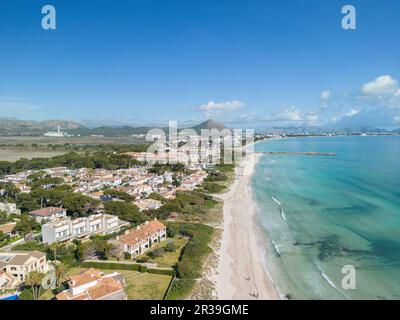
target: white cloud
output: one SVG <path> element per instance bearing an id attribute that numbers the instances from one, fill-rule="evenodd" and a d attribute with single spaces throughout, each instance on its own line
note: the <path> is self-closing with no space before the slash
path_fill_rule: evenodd
<path id="1" fill-rule="evenodd" d="M 328 100 L 329 99 L 331 95 L 331 91 L 329 90 L 325 90 L 321 92 L 321 99 L 326 100 Z"/>
<path id="2" fill-rule="evenodd" d="M 361 111 L 357 109 L 353 109 L 351 110 L 344 115 L 347 117 L 351 117 L 356 115 Z"/>
<path id="3" fill-rule="evenodd" d="M 210 101 L 206 104 L 200 105 L 197 110 L 203 111 L 204 115 L 208 116 L 221 114 L 226 112 L 230 112 L 236 110 L 245 106 L 245 104 L 237 100 L 233 100 L 233 101 L 224 102 L 220 102 Z"/>
<path id="4" fill-rule="evenodd" d="M 264 119 L 264 120 L 283 123 L 288 124 L 305 124 L 309 125 L 314 124 L 319 118 L 319 114 L 315 111 L 311 111 L 303 114 L 294 106 L 284 106 L 282 110 Z"/>
<path id="5" fill-rule="evenodd" d="M 299 111 L 297 110 L 295 106 L 286 106 L 280 111 L 274 114 L 270 117 L 270 120 L 277 121 L 299 121 L 301 120 L 301 116 Z"/>
<path id="6" fill-rule="evenodd" d="M 339 116 L 335 116 L 331 118 L 331 121 L 334 123 L 336 123 L 345 119 L 346 118 L 350 118 L 354 116 L 355 116 L 361 112 L 361 110 L 359 109 L 351 109 L 351 110 L 344 114 Z"/>
<path id="7" fill-rule="evenodd" d="M 384 75 L 376 78 L 372 81 L 364 84 L 361 89 L 362 93 L 363 93 L 367 95 L 382 95 L 393 94 L 397 95 L 399 93 L 399 89 L 397 80 L 393 78 L 389 75 Z"/>

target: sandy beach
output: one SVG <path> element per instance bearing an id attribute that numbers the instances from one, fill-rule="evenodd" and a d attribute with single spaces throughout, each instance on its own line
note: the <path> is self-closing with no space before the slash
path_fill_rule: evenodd
<path id="1" fill-rule="evenodd" d="M 219 258 L 219 263 L 213 278 L 218 299 L 236 300 L 237 299 L 258 299 L 262 300 L 279 299 L 279 294 L 269 276 L 262 263 L 263 249 L 257 237 L 259 225 L 257 225 L 256 206 L 252 197 L 251 188 L 251 177 L 256 163 L 260 155 L 254 154 L 249 154 L 243 163 L 236 170 L 236 178 L 229 191 L 219 197 L 224 201 L 224 218 L 222 239 L 220 248 L 218 252 Z"/>

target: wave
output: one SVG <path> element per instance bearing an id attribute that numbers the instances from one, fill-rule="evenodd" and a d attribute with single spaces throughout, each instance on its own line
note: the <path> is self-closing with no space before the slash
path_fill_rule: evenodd
<path id="1" fill-rule="evenodd" d="M 336 289 L 337 289 L 337 288 L 333 282 L 323 271 L 317 263 L 317 268 L 319 271 L 321 275 L 329 285 Z"/>
<path id="2" fill-rule="evenodd" d="M 277 256 L 280 257 L 281 255 L 281 254 L 274 240 L 271 239 L 271 242 L 275 251 L 276 251 Z"/>
<path id="3" fill-rule="evenodd" d="M 281 215 L 282 219 L 286 222 L 287 222 L 286 216 L 281 206 L 281 202 L 276 199 L 275 197 L 271 196 L 271 198 L 279 207 L 279 208 Z"/>
<path id="4" fill-rule="evenodd" d="M 282 208 L 280 208 L 281 215 L 283 220 L 286 222 L 287 221 L 286 216 Z"/>
<path id="5" fill-rule="evenodd" d="M 271 199 L 280 206 L 281 206 L 281 204 L 277 199 L 272 196 L 271 195 Z"/>

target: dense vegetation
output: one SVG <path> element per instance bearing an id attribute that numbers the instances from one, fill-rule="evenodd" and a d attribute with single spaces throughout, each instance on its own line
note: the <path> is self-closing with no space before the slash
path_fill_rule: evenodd
<path id="1" fill-rule="evenodd" d="M 128 221 L 134 223 L 140 223 L 145 221 L 149 217 L 145 214 L 140 212 L 138 207 L 135 205 L 122 201 L 109 201 L 104 204 L 105 211 L 110 214 L 117 216 L 121 219 L 125 221 Z"/>
<path id="2" fill-rule="evenodd" d="M 104 191 L 103 190 L 104 195 L 109 195 L 115 198 L 129 202 L 131 202 L 135 200 L 135 197 L 128 194 L 128 193 L 114 189 L 108 189 Z"/>
<path id="3" fill-rule="evenodd" d="M 145 151 L 148 145 L 130 145 L 126 146 L 122 145 L 100 146 L 93 146 L 94 150 L 90 148 L 86 150 L 83 148 L 82 152 L 78 152 L 80 147 L 69 146 L 64 146 L 65 150 L 69 151 L 68 153 L 50 158 L 34 158 L 30 160 L 22 158 L 14 162 L 4 161 L 0 161 L 0 177 L 8 174 L 12 174 L 28 170 L 38 170 L 55 167 L 66 167 L 70 169 L 87 168 L 97 168 L 110 169 L 129 168 L 135 165 L 142 164 L 128 155 L 122 154 L 121 153 L 133 151 Z"/>
<path id="4" fill-rule="evenodd" d="M 185 169 L 185 165 L 181 163 L 172 164 L 166 163 L 168 164 L 163 164 L 155 163 L 149 170 L 150 173 L 163 174 L 167 171 L 170 172 L 183 172 L 187 169 Z"/>
<path id="5" fill-rule="evenodd" d="M 206 213 L 218 203 L 213 197 L 203 192 L 196 190 L 192 191 L 177 191 L 175 199 L 163 199 L 164 204 L 162 207 L 156 210 L 147 210 L 148 215 L 154 216 L 160 219 L 166 219 L 171 212 L 177 212 L 181 214 L 183 218 L 188 218 L 197 217 L 198 220 L 202 220 Z"/>
<path id="6" fill-rule="evenodd" d="M 196 280 L 201 277 L 204 257 L 211 253 L 212 249 L 208 246 L 212 238 L 213 228 L 202 224 L 178 223 L 169 223 L 167 225 L 169 236 L 173 236 L 178 233 L 191 238 L 189 242 L 184 250 L 176 269 L 176 278 L 172 284 L 168 293 L 167 299 L 174 300 L 185 298 L 192 290 Z"/>

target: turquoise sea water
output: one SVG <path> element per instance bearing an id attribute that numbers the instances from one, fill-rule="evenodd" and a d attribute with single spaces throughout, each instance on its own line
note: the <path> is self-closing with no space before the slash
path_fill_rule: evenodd
<path id="1" fill-rule="evenodd" d="M 295 299 L 400 299 L 400 137 L 396 136 L 368 137 L 345 137 L 293 138 L 256 143 L 255 151 L 294 151 L 335 152 L 337 156 L 278 156 L 266 155 L 262 157 L 256 167 L 252 182 L 254 196 L 259 206 L 259 218 L 265 230 L 269 249 L 265 261 L 267 267 L 283 296 L 288 295 Z M 344 276 L 341 269 L 346 265 L 353 265 L 356 271 L 356 289 L 343 289 L 341 283 Z"/>

